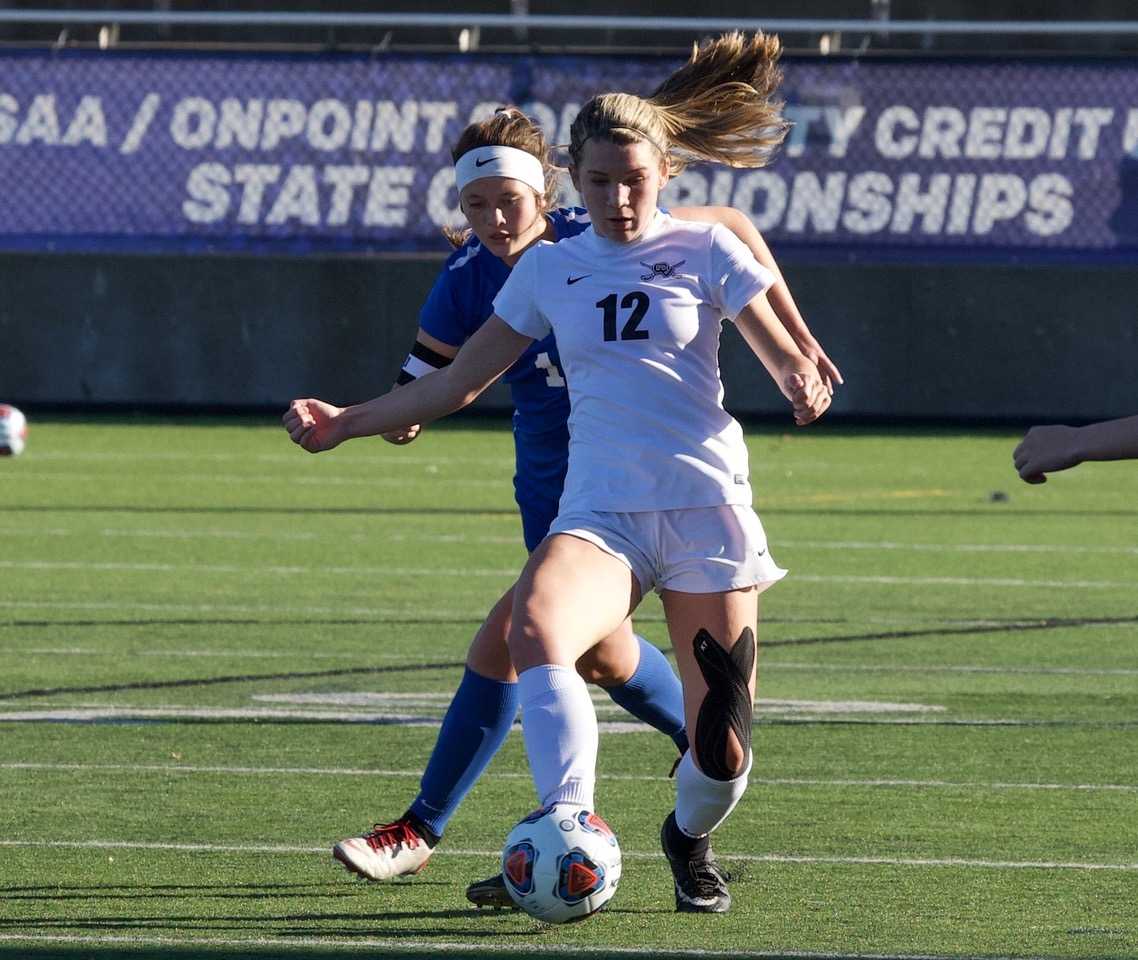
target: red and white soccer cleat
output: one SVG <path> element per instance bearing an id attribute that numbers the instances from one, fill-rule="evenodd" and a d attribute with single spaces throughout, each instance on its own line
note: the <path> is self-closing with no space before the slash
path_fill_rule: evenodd
<path id="1" fill-rule="evenodd" d="M 423 868 L 433 852 L 433 847 L 405 816 L 390 824 L 376 824 L 370 833 L 340 841 L 332 849 L 333 858 L 342 863 L 346 869 L 369 880 L 380 881 L 417 873 Z"/>

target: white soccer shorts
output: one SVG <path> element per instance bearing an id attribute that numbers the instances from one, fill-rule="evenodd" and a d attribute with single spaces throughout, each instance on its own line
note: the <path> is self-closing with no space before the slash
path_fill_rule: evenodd
<path id="1" fill-rule="evenodd" d="M 593 511 L 575 512 L 555 518 L 549 532 L 567 534 L 587 541 L 626 564 L 640 583 L 642 594 L 651 589 L 695 593 L 715 593 L 755 586 L 764 590 L 788 574 L 772 558 L 762 524 L 752 508 L 742 505 L 722 505 L 707 507 L 626 513 Z"/>

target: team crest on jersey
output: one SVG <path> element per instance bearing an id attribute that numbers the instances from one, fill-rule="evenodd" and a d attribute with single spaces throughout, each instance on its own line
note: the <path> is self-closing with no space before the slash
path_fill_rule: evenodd
<path id="1" fill-rule="evenodd" d="M 641 264 L 652 272 L 641 276 L 641 280 L 645 281 L 649 281 L 657 277 L 669 278 L 675 275 L 675 271 L 686 262 L 686 259 L 680 261 L 675 264 L 669 264 L 665 262 L 660 262 L 649 264 L 641 260 Z"/>

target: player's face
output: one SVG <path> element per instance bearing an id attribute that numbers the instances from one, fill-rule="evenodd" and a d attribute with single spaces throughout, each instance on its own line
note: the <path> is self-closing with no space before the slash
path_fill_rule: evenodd
<path id="1" fill-rule="evenodd" d="M 545 232 L 546 226 L 535 191 L 528 185 L 512 178 L 491 177 L 471 182 L 463 189 L 460 200 L 461 208 L 478 240 L 492 253 L 511 265 Z"/>
<path id="2" fill-rule="evenodd" d="M 623 145 L 599 138 L 592 138 L 585 143 L 579 165 L 571 168 L 573 181 L 581 195 L 597 235 L 616 242 L 630 242 L 638 238 L 650 223 L 657 208 L 659 192 L 668 180 L 659 152 L 646 140 Z"/>

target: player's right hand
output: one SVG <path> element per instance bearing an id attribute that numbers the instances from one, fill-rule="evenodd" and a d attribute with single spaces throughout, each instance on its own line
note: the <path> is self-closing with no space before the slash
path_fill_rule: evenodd
<path id="1" fill-rule="evenodd" d="M 422 430 L 421 425 L 416 424 L 406 428 L 386 433 L 381 434 L 382 438 L 388 442 L 397 445 L 404 445 L 415 440 Z"/>
<path id="2" fill-rule="evenodd" d="M 806 425 L 815 421 L 828 409 L 832 401 L 832 395 L 816 368 L 808 370 L 801 370 L 789 373 L 782 383 L 783 392 L 792 405 L 796 425 Z"/>
<path id="3" fill-rule="evenodd" d="M 293 442 L 309 452 L 316 453 L 332 449 L 345 439 L 337 428 L 337 419 L 343 411 L 341 408 L 314 398 L 292 400 L 282 419 L 283 424 Z"/>

